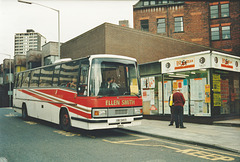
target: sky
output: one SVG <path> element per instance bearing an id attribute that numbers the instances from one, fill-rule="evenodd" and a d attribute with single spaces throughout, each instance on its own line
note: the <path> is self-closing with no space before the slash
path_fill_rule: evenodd
<path id="1" fill-rule="evenodd" d="M 133 5 L 139 1 L 137 0 L 27 0 L 25 1 L 33 2 L 50 7 L 55 9 L 60 10 L 60 41 L 63 43 L 96 27 L 106 22 L 114 24 L 118 24 L 119 20 L 129 20 L 130 27 L 133 27 Z M 15 33 L 25 33 L 27 29 L 32 29 L 37 32 L 43 35 L 47 40 L 47 42 L 52 41 L 58 42 L 58 19 L 57 12 L 53 10 L 34 4 L 19 3 L 18 0 L 0 0 L 0 64 L 2 64 L 4 59 L 10 57 L 6 55 L 11 55 L 12 59 L 14 55 L 14 37 Z"/>

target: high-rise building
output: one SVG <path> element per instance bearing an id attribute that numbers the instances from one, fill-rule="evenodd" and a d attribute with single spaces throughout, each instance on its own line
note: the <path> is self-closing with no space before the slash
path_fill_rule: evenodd
<path id="1" fill-rule="evenodd" d="M 133 6 L 134 28 L 152 33 L 169 37 L 195 43 L 213 48 L 222 50 L 233 54 L 239 56 L 240 50 L 240 29 L 240 1 L 232 0 L 204 0 L 200 1 L 182 0 L 183 1 L 175 0 L 140 0 Z"/>
<path id="2" fill-rule="evenodd" d="M 19 72 L 25 70 L 28 66 L 26 65 L 30 63 L 28 62 L 26 62 L 27 52 L 30 51 L 34 51 L 38 52 L 42 51 L 42 47 L 46 42 L 46 38 L 40 34 L 31 29 L 27 29 L 26 32 L 27 33 L 17 33 L 15 34 L 15 38 L 14 61 L 14 66 L 15 64 L 14 70 L 15 72 Z M 31 65 L 30 67 L 32 67 Z M 41 62 L 40 63 L 41 65 Z"/>
<path id="3" fill-rule="evenodd" d="M 27 29 L 26 33 L 16 33 L 15 36 L 15 47 L 14 54 L 17 55 L 26 55 L 28 50 L 37 50 L 41 51 L 42 50 L 42 46 L 46 43 L 46 38 L 40 34 L 31 29 Z"/>

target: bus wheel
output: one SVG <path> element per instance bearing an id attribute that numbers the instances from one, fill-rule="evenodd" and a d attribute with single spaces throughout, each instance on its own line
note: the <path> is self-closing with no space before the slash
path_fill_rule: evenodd
<path id="1" fill-rule="evenodd" d="M 64 108 L 61 112 L 60 117 L 60 125 L 61 129 L 63 129 L 65 131 L 70 131 L 71 129 L 71 123 L 69 115 L 67 110 L 65 109 Z"/>
<path id="2" fill-rule="evenodd" d="M 25 104 L 23 104 L 22 109 L 22 119 L 24 120 L 28 120 L 28 117 L 27 108 Z"/>

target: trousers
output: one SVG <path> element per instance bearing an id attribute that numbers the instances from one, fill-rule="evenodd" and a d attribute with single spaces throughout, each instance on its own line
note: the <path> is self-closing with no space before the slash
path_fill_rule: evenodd
<path id="1" fill-rule="evenodd" d="M 175 106 L 171 106 L 170 108 L 171 114 L 171 119 L 170 124 L 173 124 L 175 120 L 174 107 Z"/>
<path id="2" fill-rule="evenodd" d="M 180 124 L 180 127 L 183 127 L 183 107 L 181 106 L 174 106 L 175 121 L 176 128 L 177 126 L 178 128 Z"/>

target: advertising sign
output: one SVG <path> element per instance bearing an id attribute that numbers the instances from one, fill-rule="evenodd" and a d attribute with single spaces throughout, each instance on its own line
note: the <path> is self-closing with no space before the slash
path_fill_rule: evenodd
<path id="1" fill-rule="evenodd" d="M 194 56 L 187 57 L 181 57 L 169 60 L 163 61 L 162 64 L 162 73 L 176 72 L 180 71 L 193 70 L 204 68 L 209 68 L 210 66 L 210 55 L 209 53 L 207 54 L 198 55 Z"/>
<path id="2" fill-rule="evenodd" d="M 212 66 L 213 68 L 222 69 L 230 71 L 235 71 L 240 72 L 240 60 L 238 59 L 233 58 L 226 56 L 222 55 L 212 54 Z"/>
<path id="3" fill-rule="evenodd" d="M 240 59 L 237 58 L 239 57 L 232 57 L 229 55 L 222 53 L 214 52 L 214 50 L 211 54 L 209 50 L 204 53 L 203 52 L 176 57 L 170 59 L 166 59 L 160 60 L 162 62 L 161 67 L 162 65 L 162 73 L 178 72 L 181 71 L 194 70 L 208 68 L 214 68 L 226 70 L 231 71 L 235 71 L 240 72 Z"/>

